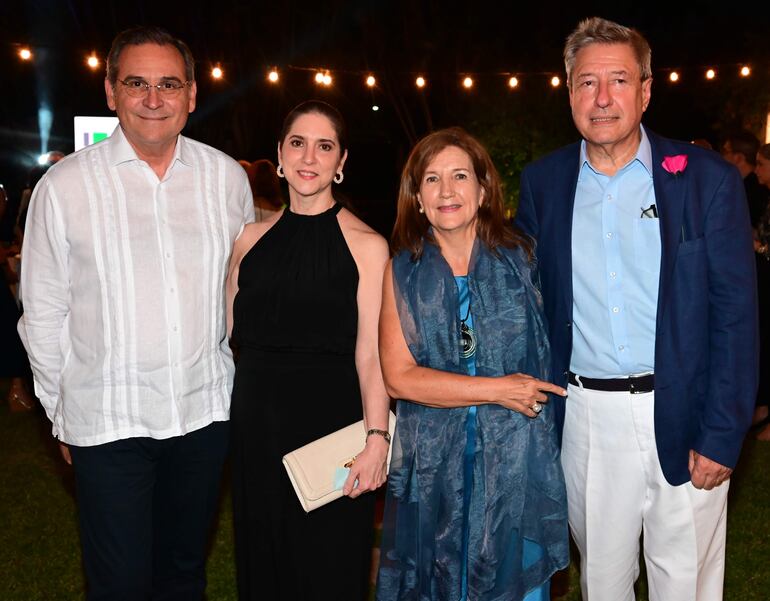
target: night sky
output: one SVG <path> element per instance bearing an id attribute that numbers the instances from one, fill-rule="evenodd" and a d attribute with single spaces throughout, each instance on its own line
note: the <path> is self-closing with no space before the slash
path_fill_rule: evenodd
<path id="1" fill-rule="evenodd" d="M 349 122 L 351 142 L 343 192 L 363 207 L 380 207 L 370 212 L 372 226 L 387 231 L 400 169 L 412 143 L 433 128 L 459 124 L 472 131 L 479 118 L 491 118 L 506 104 L 530 115 L 533 132 L 547 125 L 561 133 L 548 140 L 577 139 L 570 122 L 566 88 L 550 89 L 547 81 L 552 74 L 563 76 L 562 50 L 564 39 L 582 17 L 600 15 L 641 30 L 653 48 L 653 98 L 644 122 L 661 134 L 682 139 L 705 138 L 717 145 L 725 127 L 747 119 L 740 99 L 759 97 L 757 81 L 766 81 L 770 64 L 770 20 L 747 7 L 743 14 L 726 2 L 692 2 L 662 5 L 638 2 L 540 3 L 527 9 L 515 8 L 512 2 L 373 1 L 287 2 L 122 0 L 41 0 L 22 2 L 3 0 L 0 4 L 0 90 L 0 180 L 13 196 L 19 193 L 41 147 L 37 108 L 47 104 L 53 112 L 49 149 L 72 152 L 74 115 L 109 115 L 103 93 L 103 65 L 94 73 L 85 66 L 85 56 L 93 51 L 103 59 L 116 32 L 137 24 L 158 24 L 188 42 L 197 60 L 198 107 L 184 132 L 239 159 L 275 158 L 276 137 L 284 114 L 297 103 L 312 96 L 325 99 L 339 107 Z M 318 89 L 308 68 L 328 67 L 335 81 L 329 89 Z M 734 74 L 744 61 L 754 68 L 753 83 L 742 81 Z M 35 54 L 34 62 L 24 63 L 15 56 L 19 45 L 28 45 Z M 677 87 L 667 83 L 668 68 L 681 69 L 683 80 Z M 276 65 L 282 74 L 279 85 L 268 84 L 265 73 Z M 505 86 L 510 73 L 520 76 L 521 88 L 513 93 Z M 458 83 L 466 73 L 476 80 L 472 92 L 464 91 Z M 214 82 L 208 72 L 217 63 L 226 71 L 223 80 Z M 719 70 L 715 82 L 704 82 L 703 71 L 710 65 Z M 426 89 L 418 92 L 412 82 L 419 73 L 429 79 Z M 362 83 L 369 70 L 379 79 L 373 92 Z"/>

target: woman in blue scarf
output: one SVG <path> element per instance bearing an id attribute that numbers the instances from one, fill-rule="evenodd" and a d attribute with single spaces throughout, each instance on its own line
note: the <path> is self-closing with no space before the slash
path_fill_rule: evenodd
<path id="1" fill-rule="evenodd" d="M 567 391 L 549 382 L 550 354 L 530 240 L 505 222 L 501 180 L 485 148 L 461 128 L 451 128 L 428 135 L 413 148 L 402 175 L 393 240 L 394 255 L 385 275 L 380 327 L 380 357 L 389 395 L 400 400 L 386 500 L 377 589 L 377 601 L 548 601 L 550 576 L 569 562 L 566 498 L 553 414 L 547 402 L 548 393 L 565 395 Z"/>

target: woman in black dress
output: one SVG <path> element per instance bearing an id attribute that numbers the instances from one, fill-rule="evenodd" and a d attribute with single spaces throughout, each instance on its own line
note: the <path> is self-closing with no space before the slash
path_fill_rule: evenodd
<path id="1" fill-rule="evenodd" d="M 288 181 L 290 206 L 264 222 L 247 225 L 234 246 L 227 287 L 231 337 L 239 352 L 231 407 L 234 524 L 238 589 L 240 600 L 363 600 L 366 595 L 371 555 L 375 496 L 367 493 L 385 483 L 388 441 L 377 433 L 369 436 L 343 487 L 345 497 L 305 514 L 280 461 L 285 453 L 363 418 L 368 429 L 387 430 L 389 402 L 380 371 L 377 333 L 382 277 L 388 256 L 386 240 L 334 201 L 331 182 L 341 182 L 347 153 L 343 121 L 337 110 L 324 102 L 307 101 L 288 114 L 278 141 L 278 173 Z"/>

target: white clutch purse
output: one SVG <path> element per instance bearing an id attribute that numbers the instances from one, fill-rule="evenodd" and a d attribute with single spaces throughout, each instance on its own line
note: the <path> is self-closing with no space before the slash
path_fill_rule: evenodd
<path id="1" fill-rule="evenodd" d="M 366 442 L 366 429 L 362 420 L 307 444 L 285 455 L 282 461 L 295 491 L 304 510 L 309 512 L 341 497 L 343 483 L 347 473 L 346 469 L 358 453 L 362 451 Z M 389 414 L 389 433 L 394 433 L 396 418 L 392 411 Z M 387 464 L 390 464 L 392 443 L 388 451 Z"/>

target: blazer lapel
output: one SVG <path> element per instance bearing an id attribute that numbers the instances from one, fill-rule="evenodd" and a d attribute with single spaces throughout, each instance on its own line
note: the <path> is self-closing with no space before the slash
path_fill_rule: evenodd
<path id="1" fill-rule="evenodd" d="M 669 292 L 678 247 L 680 242 L 693 236 L 694 232 L 688 232 L 683 220 L 683 214 L 688 185 L 688 179 L 684 173 L 677 175 L 668 172 L 662 167 L 663 157 L 678 154 L 677 149 L 673 148 L 662 139 L 646 130 L 651 143 L 653 167 L 653 179 L 661 238 L 661 260 L 657 312 L 657 325 L 660 327 Z"/>
<path id="2" fill-rule="evenodd" d="M 553 245 L 557 250 L 556 260 L 559 268 L 559 281 L 563 283 L 561 287 L 562 295 L 562 301 L 565 305 L 571 322 L 573 302 L 572 273 L 572 227 L 575 196 L 580 167 L 579 163 L 580 153 L 580 143 L 576 143 L 574 148 L 564 166 L 563 172 L 565 177 L 555 177 L 553 193 L 554 205 L 561 208 L 556 215 L 553 231 L 557 242 Z"/>

